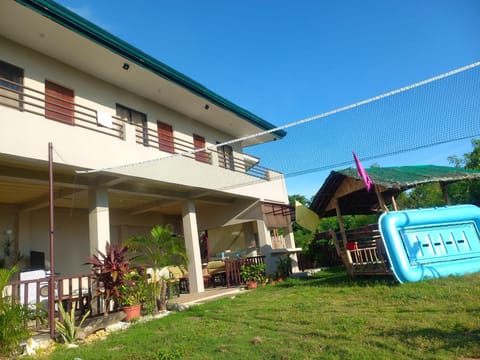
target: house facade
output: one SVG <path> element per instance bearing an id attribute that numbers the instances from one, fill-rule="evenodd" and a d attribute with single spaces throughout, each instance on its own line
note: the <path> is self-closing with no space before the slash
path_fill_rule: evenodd
<path id="1" fill-rule="evenodd" d="M 291 253 L 295 247 L 290 221 L 287 192 L 283 175 L 273 170 L 262 167 L 259 159 L 244 152 L 245 147 L 281 139 L 286 133 L 248 111 L 212 92 L 203 86 L 54 2 L 43 0 L 9 0 L 0 2 L 0 246 L 0 259 L 17 252 L 23 255 L 21 268 L 27 270 L 40 260 L 47 269 L 50 252 L 50 201 L 48 160 L 49 144 L 53 147 L 53 187 L 55 271 L 63 275 L 87 273 L 86 259 L 98 249 L 104 250 L 106 242 L 120 243 L 133 235 L 147 234 L 154 225 L 173 224 L 176 233 L 184 237 L 189 259 L 188 271 L 191 292 L 203 292 L 202 266 L 209 257 L 265 254 L 268 272 L 275 271 L 276 256 Z"/>

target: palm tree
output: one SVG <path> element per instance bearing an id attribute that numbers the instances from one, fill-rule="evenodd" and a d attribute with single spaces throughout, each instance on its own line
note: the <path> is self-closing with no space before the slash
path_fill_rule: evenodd
<path id="1" fill-rule="evenodd" d="M 179 237 L 174 234 L 172 225 L 168 224 L 164 226 L 158 225 L 153 227 L 150 232 L 150 236 L 134 236 L 129 238 L 126 243 L 130 251 L 134 252 L 136 256 L 135 261 L 146 267 L 151 267 L 153 271 L 153 275 L 151 284 L 152 288 L 152 296 L 155 302 L 154 307 L 159 310 L 164 310 L 166 307 L 166 293 L 167 285 L 166 281 L 158 276 L 160 269 L 165 266 L 172 265 L 186 265 L 188 261 L 183 237 Z"/>

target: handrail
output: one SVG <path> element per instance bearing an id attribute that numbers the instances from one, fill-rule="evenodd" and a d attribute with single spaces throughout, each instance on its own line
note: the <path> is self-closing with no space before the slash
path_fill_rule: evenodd
<path id="1" fill-rule="evenodd" d="M 49 119 L 103 134 L 124 140 L 125 136 L 125 128 L 127 121 L 115 115 L 111 115 L 112 127 L 105 127 L 98 123 L 98 111 L 74 101 L 72 102 L 49 94 L 48 99 L 59 100 L 54 102 L 47 102 L 47 97 L 45 92 L 0 77 L 0 105 L 9 107 L 47 118 L 46 113 L 48 107 Z M 218 160 L 218 166 L 224 169 L 242 173 L 268 181 L 270 169 L 262 166 L 257 163 L 249 165 L 246 154 L 235 152 L 228 155 L 219 150 L 211 149 L 203 153 L 200 161 L 213 165 L 213 154 Z M 186 153 L 185 156 L 194 159 L 196 158 L 194 153 L 188 154 L 194 150 L 193 142 L 173 136 L 171 144 L 159 139 L 157 130 L 150 128 L 145 128 L 140 124 L 133 124 L 135 128 L 135 138 L 136 143 L 155 148 L 161 151 L 159 143 L 163 141 L 165 147 L 172 146 L 174 154 L 181 154 Z M 66 121 L 61 118 L 72 118 L 72 123 Z"/>
<path id="2" fill-rule="evenodd" d="M 46 100 L 46 93 L 3 78 L 0 78 L 0 105 L 9 107 L 44 117 L 46 117 Z M 110 136 L 118 138 L 123 138 L 123 127 L 122 120 L 115 116 L 112 116 L 112 127 L 108 128 L 100 125 L 97 121 L 97 110 L 96 110 L 75 102 L 71 103 L 49 94 L 49 98 L 61 100 L 63 104 L 69 104 L 73 105 L 73 113 L 72 118 L 74 123 L 70 125 L 101 133 Z M 49 109 L 49 113 L 54 113 L 60 116 L 70 115 L 72 109 L 61 104 L 55 103 L 55 109 Z M 13 85 L 16 88 L 10 88 L 4 83 Z"/>
<path id="3" fill-rule="evenodd" d="M 244 283 L 244 282 L 240 275 L 241 271 L 241 267 L 244 265 L 252 265 L 263 264 L 265 261 L 265 256 L 250 256 L 252 257 L 229 259 L 224 259 L 225 265 L 226 279 L 226 283 L 227 287 L 236 286 Z"/>

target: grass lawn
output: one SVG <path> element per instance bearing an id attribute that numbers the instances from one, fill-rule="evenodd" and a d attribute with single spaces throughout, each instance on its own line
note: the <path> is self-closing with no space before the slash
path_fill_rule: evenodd
<path id="1" fill-rule="evenodd" d="M 266 286 L 251 292 L 193 307 L 188 310 L 146 323 L 134 325 L 125 331 L 113 333 L 105 340 L 101 340 L 72 349 L 59 346 L 47 359 L 70 359 L 79 358 L 84 360 L 105 359 L 351 359 L 459 359 L 480 358 L 480 274 L 449 278 L 399 285 L 391 279 L 377 278 L 350 280 L 340 268 L 322 272 L 307 280 L 290 280 L 275 286 Z"/>

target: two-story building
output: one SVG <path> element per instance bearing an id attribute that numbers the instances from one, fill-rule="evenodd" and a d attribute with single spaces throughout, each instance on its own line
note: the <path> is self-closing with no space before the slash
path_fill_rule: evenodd
<path id="1" fill-rule="evenodd" d="M 282 174 L 260 166 L 258 158 L 244 153 L 245 147 L 281 139 L 286 133 L 264 120 L 213 92 L 186 76 L 54 2 L 45 0 L 6 0 L 0 2 L 0 246 L 0 259 L 15 249 L 23 255 L 22 268 L 26 269 L 44 259 L 48 268 L 49 250 L 49 198 L 48 143 L 53 144 L 53 196 L 55 239 L 55 271 L 61 274 L 88 273 L 85 260 L 98 249 L 104 250 L 106 242 L 119 243 L 133 235 L 146 234 L 156 224 L 172 224 L 177 233 L 184 236 L 189 260 L 188 270 L 191 292 L 203 292 L 202 265 L 206 258 L 201 246 L 208 242 L 208 255 L 261 253 L 266 256 L 269 271 L 275 271 L 275 254 L 286 253 L 295 246 L 291 230 L 286 186 Z M 262 136 L 250 136 L 264 131 Z"/>

